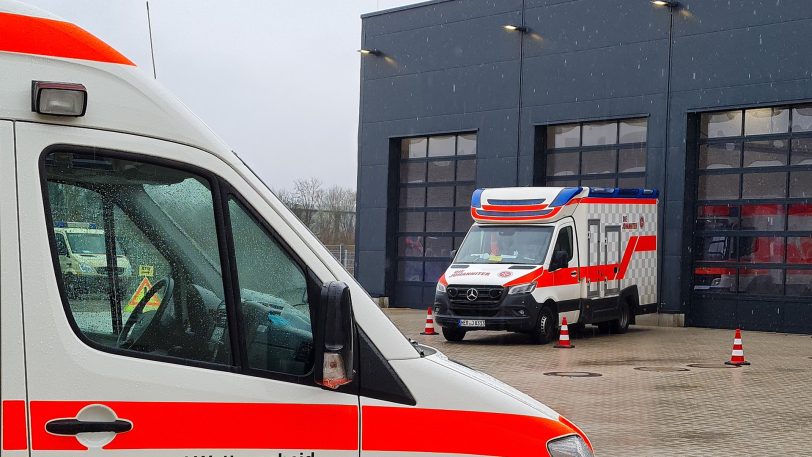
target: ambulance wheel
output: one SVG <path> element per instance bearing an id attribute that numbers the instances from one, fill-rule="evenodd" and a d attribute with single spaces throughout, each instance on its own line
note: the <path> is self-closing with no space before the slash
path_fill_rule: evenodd
<path id="1" fill-rule="evenodd" d="M 609 330 L 613 333 L 621 334 L 626 332 L 628 330 L 631 320 L 631 305 L 627 299 L 619 303 L 619 315 L 618 319 L 611 321 Z"/>
<path id="2" fill-rule="evenodd" d="M 538 344 L 545 344 L 554 340 L 557 328 L 557 317 L 551 307 L 545 305 L 540 309 L 538 321 L 532 335 L 533 337 L 533 341 Z"/>
<path id="3" fill-rule="evenodd" d="M 455 328 L 451 328 L 443 327 L 442 329 L 442 333 L 444 337 L 447 341 L 454 342 L 459 342 L 463 340 L 467 332 L 463 330 Z"/>

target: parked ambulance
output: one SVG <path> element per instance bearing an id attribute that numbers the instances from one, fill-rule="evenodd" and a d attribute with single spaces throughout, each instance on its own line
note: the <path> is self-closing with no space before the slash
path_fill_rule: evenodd
<path id="1" fill-rule="evenodd" d="M 21 4 L 3 0 L 0 5 L 0 392 L 2 396 L 0 447 L 3 456 L 159 455 L 166 456 L 376 456 L 395 455 L 592 456 L 591 443 L 577 427 L 539 402 L 499 382 L 405 339 L 348 273 L 239 158 L 182 105 L 115 50 L 78 27 Z M 93 286 L 90 294 L 68 295 L 56 242 L 58 220 L 95 221 L 103 232 L 108 280 Z M 117 238 L 126 239 L 126 256 L 138 265 L 150 289 L 131 296 L 116 285 L 126 262 L 115 253 Z M 444 438 L 426 435 L 426 429 L 442 426 Z"/>
<path id="2" fill-rule="evenodd" d="M 446 272 L 438 280 L 434 308 L 435 317 L 446 339 L 460 342 L 470 330 L 504 330 L 531 334 L 537 343 L 552 341 L 565 316 L 570 325 L 596 324 L 622 334 L 639 314 L 655 312 L 657 308 L 657 191 L 646 189 L 567 187 L 509 188 L 477 189 L 472 196 L 471 214 L 474 222 Z"/>
<path id="3" fill-rule="evenodd" d="M 106 257 L 105 235 L 103 230 L 98 229 L 96 224 L 56 221 L 54 231 L 54 238 L 62 276 L 67 293 L 70 297 L 95 289 L 99 289 L 104 282 L 109 280 L 110 272 L 107 267 L 108 261 Z M 123 284 L 132 274 L 132 269 L 129 261 L 123 253 L 119 246 L 117 246 L 116 258 L 119 287 L 124 288 Z"/>

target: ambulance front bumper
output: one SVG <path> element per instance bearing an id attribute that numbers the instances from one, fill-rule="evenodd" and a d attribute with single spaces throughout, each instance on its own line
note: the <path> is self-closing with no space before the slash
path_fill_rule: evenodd
<path id="1" fill-rule="evenodd" d="M 455 328 L 468 331 L 479 330 L 503 330 L 517 332 L 529 332 L 534 329 L 541 306 L 534 300 L 531 294 L 504 295 L 497 303 L 489 304 L 465 303 L 458 300 L 453 303 L 445 293 L 436 293 L 434 304 L 434 320 L 440 327 Z"/>

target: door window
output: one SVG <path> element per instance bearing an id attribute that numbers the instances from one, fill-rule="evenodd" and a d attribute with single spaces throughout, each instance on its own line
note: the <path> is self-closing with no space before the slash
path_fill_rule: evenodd
<path id="1" fill-rule="evenodd" d="M 572 227 L 568 226 L 563 228 L 559 232 L 558 237 L 553 252 L 563 251 L 567 253 L 566 260 L 568 264 L 572 260 L 573 256 Z"/>
<path id="2" fill-rule="evenodd" d="M 60 259 L 55 263 L 69 314 L 80 334 L 100 349 L 218 364 L 232 364 L 226 306 L 211 185 L 208 180 L 189 172 L 149 163 L 95 154 L 53 152 L 46 155 L 44 170 L 48 186 L 46 211 L 52 224 L 50 230 Z"/>
<path id="3" fill-rule="evenodd" d="M 296 375 L 304 375 L 310 371 L 313 361 L 313 342 L 309 301 L 306 278 L 302 269 L 242 204 L 232 198 L 228 202 L 240 294 L 240 314 L 243 321 L 247 353 L 247 365 L 252 369 Z"/>

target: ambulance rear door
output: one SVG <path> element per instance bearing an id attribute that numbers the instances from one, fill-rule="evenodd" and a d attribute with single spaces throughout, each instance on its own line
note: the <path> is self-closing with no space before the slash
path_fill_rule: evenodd
<path id="1" fill-rule="evenodd" d="M 215 155 L 175 143 L 112 132 L 21 122 L 16 129 L 27 377 L 33 457 L 71 455 L 89 449 L 88 455 L 109 455 L 230 456 L 357 456 L 359 447 L 358 395 L 350 390 L 332 392 L 313 383 L 313 340 L 310 316 L 322 282 L 331 279 L 327 270 L 298 236 L 233 169 Z M 53 226 L 61 221 L 84 224 L 104 232 L 103 242 L 83 242 L 74 247 L 80 270 L 94 273 L 74 278 L 81 287 L 67 291 L 55 248 Z M 90 259 L 104 253 L 105 266 L 91 265 Z"/>

